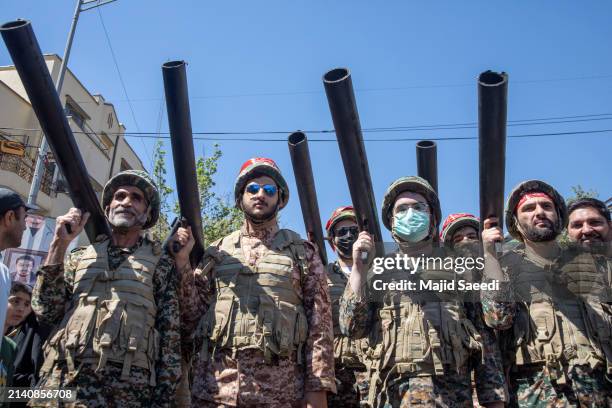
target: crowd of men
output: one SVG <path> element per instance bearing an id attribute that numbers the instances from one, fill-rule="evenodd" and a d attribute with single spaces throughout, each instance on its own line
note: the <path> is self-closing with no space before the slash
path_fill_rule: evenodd
<path id="1" fill-rule="evenodd" d="M 380 254 L 375 238 L 358 228 L 356 212 L 349 206 L 339 206 L 324 225 L 337 260 L 324 266 L 315 245 L 291 230 L 278 228 L 278 214 L 289 202 L 288 184 L 273 160 L 254 157 L 241 167 L 234 188 L 235 205 L 245 214 L 242 228 L 209 245 L 202 259 L 193 266 L 189 257 L 195 242 L 190 227 L 181 227 L 164 248 L 146 232 L 160 217 L 160 197 L 154 182 L 145 172 L 129 170 L 115 175 L 103 189 L 102 206 L 112 232 L 89 245 L 66 253 L 70 243 L 81 233 L 90 215 L 74 208 L 57 219 L 55 232 L 46 261 L 38 271 L 34 290 L 11 288 L 9 273 L 0 261 L 0 327 L 4 327 L 0 365 L 1 386 L 14 386 L 15 356 L 22 345 L 37 356 L 29 358 L 30 386 L 77 389 L 76 402 L 31 399 L 28 406 L 127 407 L 168 407 L 173 405 L 200 407 L 388 407 L 431 406 L 612 407 L 612 267 L 611 256 L 612 226 L 609 209 L 598 199 L 580 199 L 568 204 L 553 187 L 539 180 L 524 181 L 510 193 L 504 221 L 514 241 L 507 243 L 495 217 L 481 221 L 467 213 L 452 214 L 442 223 L 441 205 L 435 191 L 426 180 L 412 175 L 392 182 L 383 197 L 382 220 L 397 245 L 392 253 Z M 408 271 L 397 267 L 383 273 L 385 281 L 444 281 L 499 282 L 500 289 L 461 293 L 457 290 L 374 291 L 370 267 L 374 257 L 400 254 L 416 257 L 483 257 L 484 269 L 473 268 L 462 274 L 437 266 Z M 28 208 L 15 192 L 0 188 L 0 250 L 19 246 Z M 32 315 L 25 326 L 24 306 L 31 298 Z M 558 239 L 566 232 L 569 243 Z"/>

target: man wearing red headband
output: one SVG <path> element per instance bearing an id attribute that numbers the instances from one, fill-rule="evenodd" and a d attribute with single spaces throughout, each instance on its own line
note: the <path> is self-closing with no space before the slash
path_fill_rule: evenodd
<path id="1" fill-rule="evenodd" d="M 290 230 L 278 228 L 277 212 L 285 207 L 289 198 L 289 189 L 277 165 L 271 159 L 255 158 L 244 163 L 236 180 L 234 194 L 236 206 L 244 212 L 245 220 L 242 228 L 214 243 L 207 249 L 199 266 L 193 272 L 188 262 L 176 266 L 181 272 L 181 310 L 183 347 L 193 359 L 192 376 L 192 403 L 193 407 L 226 406 L 264 407 L 299 406 L 304 398 L 308 407 L 326 407 L 326 392 L 336 392 L 334 373 L 332 315 L 325 271 L 315 246 Z M 193 237 L 186 244 L 193 247 Z"/>
<path id="2" fill-rule="evenodd" d="M 334 325 L 334 346 L 335 372 L 338 385 L 338 393 L 329 397 L 329 407 L 359 407 L 361 400 L 366 401 L 368 393 L 368 379 L 365 365 L 362 360 L 363 347 L 367 347 L 367 341 L 362 339 L 356 340 L 348 338 L 340 332 L 339 321 L 339 305 L 350 275 L 353 265 L 353 247 L 362 247 L 362 242 L 367 241 L 372 245 L 370 235 L 365 231 L 359 232 L 358 226 L 354 209 L 350 206 L 344 206 L 336 209 L 326 223 L 326 232 L 328 236 L 331 248 L 337 253 L 338 259 L 334 262 L 329 263 L 326 267 L 329 289 L 332 302 L 332 313 Z"/>
<path id="3" fill-rule="evenodd" d="M 568 250 L 563 251 L 555 240 L 567 223 L 567 212 L 564 200 L 554 188 L 538 179 L 520 183 L 512 192 L 508 200 L 505 218 L 509 233 L 525 245 L 505 252 L 499 259 L 494 244 L 504 239 L 496 218 L 485 219 L 482 236 L 485 258 L 485 281 L 500 280 L 500 291 L 482 292 L 484 315 L 488 325 L 500 331 L 501 347 L 509 379 L 511 405 L 528 407 L 573 406 L 606 407 L 612 406 L 612 384 L 608 379 L 612 373 L 612 317 L 607 298 L 605 277 L 593 255 L 584 251 Z"/>

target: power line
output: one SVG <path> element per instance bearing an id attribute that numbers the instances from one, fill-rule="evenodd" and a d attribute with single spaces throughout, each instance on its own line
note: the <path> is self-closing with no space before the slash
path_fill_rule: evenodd
<path id="1" fill-rule="evenodd" d="M 310 95 L 323 94 L 323 90 L 299 90 L 296 91 L 258 92 L 248 93 L 242 93 L 222 95 L 196 95 L 189 98 L 191 100 L 224 99 L 251 97 L 291 96 L 300 95 Z M 437 89 L 450 88 L 471 87 L 476 85 L 472 82 L 470 83 L 440 84 L 414 85 L 391 87 L 356 88 L 354 93 L 364 93 L 411 90 L 416 89 Z M 581 76 L 571 77 L 534 79 L 518 80 L 513 80 L 512 84 L 527 84 L 542 83 L 563 82 L 585 80 L 612 79 L 612 74 L 604 74 L 602 75 Z M 134 98 L 130 100 L 133 102 L 147 102 L 158 101 L 161 99 L 154 97 L 148 98 L 144 97 L 142 98 Z M 115 102 L 122 102 L 129 101 L 124 99 L 114 99 Z M 82 101 L 81 103 L 94 103 L 90 101 Z"/>
<path id="2" fill-rule="evenodd" d="M 564 116 L 557 116 L 545 118 L 510 120 L 508 122 L 508 126 L 526 126 L 571 123 L 588 122 L 606 120 L 612 120 L 612 113 L 593 114 Z M 365 133 L 378 133 L 404 131 L 456 130 L 477 128 L 478 122 L 467 122 L 465 123 L 402 126 L 365 128 L 361 131 Z M 293 132 L 285 130 L 281 131 L 273 130 L 275 131 L 230 131 L 208 132 L 192 132 L 196 136 L 215 136 L 248 135 L 286 135 Z M 160 120 L 162 113 L 161 106 L 158 118 L 158 126 L 156 132 L 125 132 L 121 134 L 126 136 L 137 137 L 169 135 L 169 132 L 160 132 Z M 303 130 L 308 134 L 332 134 L 336 131 L 332 129 L 324 129 L 320 130 Z M 35 129 L 0 127 L 3 130 L 24 131 L 37 131 Z M 90 135 L 95 133 L 75 131 L 74 134 L 86 134 Z M 119 134 L 112 131 L 111 135 Z M 24 135 L 13 135 L 16 136 L 26 136 Z"/>
<path id="3" fill-rule="evenodd" d="M 135 114 L 132 103 L 129 97 L 125 83 L 123 79 L 115 53 L 106 27 L 100 9 L 98 8 L 98 13 L 99 17 L 107 42 L 118 76 L 126 99 L 128 103 L 132 118 L 134 122 L 136 128 L 138 132 L 141 132 Z M 143 147 L 145 154 L 149 161 L 150 167 L 152 169 L 153 161 L 147 150 L 148 149 L 141 138 L 141 143 Z"/>

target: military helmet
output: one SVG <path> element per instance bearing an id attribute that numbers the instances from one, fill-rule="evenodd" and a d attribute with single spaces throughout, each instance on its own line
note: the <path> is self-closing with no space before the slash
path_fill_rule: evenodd
<path id="1" fill-rule="evenodd" d="M 127 170 L 119 173 L 114 176 L 108 181 L 104 187 L 102 197 L 102 205 L 104 209 L 109 206 L 112 199 L 117 188 L 121 186 L 133 186 L 139 188 L 143 193 L 149 205 L 150 211 L 149 217 L 143 227 L 143 229 L 147 229 L 155 225 L 159 217 L 160 211 L 160 198 L 158 189 L 152 178 L 146 172 L 139 170 Z"/>
<path id="2" fill-rule="evenodd" d="M 528 193 L 543 193 L 550 197 L 555 205 L 558 217 L 558 222 L 557 229 L 560 231 L 566 227 L 568 218 L 567 213 L 567 208 L 563 198 L 551 185 L 539 180 L 527 180 L 517 185 L 512 191 L 507 201 L 505 215 L 505 221 L 507 229 L 511 236 L 520 241 L 523 241 L 523 238 L 517 227 L 515 213 L 518 205 L 522 197 Z"/>
<path id="3" fill-rule="evenodd" d="M 398 195 L 403 192 L 408 191 L 420 194 L 425 198 L 429 205 L 434 219 L 434 224 L 437 228 L 441 220 L 441 212 L 439 200 L 437 194 L 430 184 L 423 178 L 416 176 L 405 176 L 394 181 L 387 189 L 384 196 L 382 207 L 382 216 L 384 225 L 388 230 L 392 230 L 391 222 L 393 206 Z"/>
<path id="4" fill-rule="evenodd" d="M 241 198 L 245 187 L 248 181 L 258 176 L 267 176 L 272 178 L 277 184 L 279 191 L 279 210 L 285 207 L 289 198 L 289 191 L 288 186 L 279 169 L 275 162 L 271 159 L 267 158 L 251 158 L 244 163 L 241 168 L 235 183 L 234 193 L 235 199 L 235 204 L 237 208 L 241 208 Z"/>
<path id="5" fill-rule="evenodd" d="M 440 241 L 448 243 L 452 241 L 453 235 L 456 231 L 463 227 L 468 226 L 472 227 L 479 231 L 480 225 L 478 218 L 471 214 L 467 213 L 456 213 L 448 215 L 444 222 L 440 235 Z"/>
<path id="6" fill-rule="evenodd" d="M 333 231 L 333 227 L 339 222 L 346 219 L 353 219 L 356 223 L 356 215 L 353 206 L 343 206 L 334 210 L 334 211 L 328 220 L 325 227 L 327 235 L 331 236 Z"/>

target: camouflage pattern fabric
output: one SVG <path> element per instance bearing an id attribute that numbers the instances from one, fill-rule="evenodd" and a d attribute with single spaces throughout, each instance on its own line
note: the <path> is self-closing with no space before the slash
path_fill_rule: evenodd
<path id="1" fill-rule="evenodd" d="M 305 351 L 305 367 L 292 358 L 273 358 L 273 365 L 266 365 L 263 351 L 258 349 L 232 350 L 217 350 L 213 358 L 206 361 L 198 353 L 202 346 L 201 341 L 196 335 L 196 328 L 214 296 L 214 282 L 209 275 L 215 271 L 208 265 L 201 265 L 191 274 L 182 276 L 180 291 L 183 343 L 187 358 L 192 359 L 193 382 L 192 387 L 192 406 L 205 406 L 204 402 L 230 406 L 260 404 L 271 406 L 298 406 L 304 393 L 310 391 L 335 391 L 331 302 L 327 288 L 327 280 L 324 268 L 313 244 L 305 241 L 306 257 L 309 267 L 309 273 L 303 277 L 296 263 L 293 273 L 294 283 L 303 295 L 303 303 L 309 330 Z M 274 224 L 255 232 L 248 233 L 245 225 L 241 230 L 240 244 L 245 258 L 251 267 L 256 267 L 263 254 L 271 244 L 278 229 L 278 225 Z"/>
<path id="2" fill-rule="evenodd" d="M 163 253 L 156 267 L 153 282 L 153 289 L 158 311 L 155 326 L 160 335 L 160 351 L 156 364 L 156 386 L 151 390 L 152 400 L 141 406 L 170 407 L 181 373 L 180 334 L 180 318 L 177 288 L 177 275 L 174 270 L 174 260 L 168 255 Z M 65 265 L 59 264 L 42 266 L 38 273 L 32 297 L 32 308 L 42 322 L 51 325 L 58 325 L 64 316 L 65 310 L 73 300 L 72 291 L 75 275 L 75 266 L 86 248 L 78 248 L 71 253 Z M 144 238 L 131 248 L 121 248 L 109 245 L 108 249 L 109 269 L 115 269 L 130 255 L 143 244 Z M 89 374 L 84 364 L 75 380 L 77 385 L 82 384 L 97 384 L 108 387 L 119 382 L 121 370 L 114 376 L 110 374 L 102 377 L 106 383 L 93 379 L 80 378 Z M 130 378 L 137 381 L 139 368 L 131 366 Z M 134 398 L 141 394 L 136 383 L 134 387 L 126 387 L 137 393 Z M 53 376 L 41 379 L 42 384 L 53 380 Z M 57 376 L 63 383 L 67 380 Z M 57 373 L 57 366 L 53 372 Z M 131 380 L 127 384 L 131 384 Z"/>
<path id="3" fill-rule="evenodd" d="M 93 365 L 83 365 L 74 381 L 68 380 L 66 364 L 57 364 L 49 375 L 43 380 L 44 387 L 53 388 L 76 388 L 77 392 L 76 401 L 69 403 L 59 403 L 59 407 L 74 408 L 105 408 L 109 407 L 124 408 L 153 406 L 151 400 L 154 388 L 149 386 L 149 371 L 139 367 L 132 367 L 129 381 L 120 381 L 122 367 L 113 362 L 108 362 L 105 368 L 97 373 Z M 44 401 L 30 400 L 29 407 L 53 407 L 58 406 L 58 401 Z"/>
<path id="4" fill-rule="evenodd" d="M 335 371 L 337 390 L 337 394 L 328 394 L 328 408 L 356 407 L 360 407 L 360 401 L 367 402 L 368 392 L 367 394 L 368 380 L 365 370 L 361 372 L 353 368 L 343 366 L 337 363 L 335 367 Z M 363 383 L 365 379 L 366 383 Z"/>
<path id="5" fill-rule="evenodd" d="M 568 374 L 569 382 L 561 386 L 551 379 L 546 369 L 529 371 L 519 371 L 513 375 L 510 384 L 510 391 L 511 397 L 510 406 L 515 406 L 528 408 L 561 407 L 612 407 L 612 383 L 605 379 L 603 369 L 592 370 L 587 366 L 574 366 Z"/>
<path id="6" fill-rule="evenodd" d="M 471 408 L 473 405 L 469 379 L 467 377 L 450 372 L 446 372 L 443 376 L 429 377 L 420 377 L 398 378 L 395 382 L 388 386 L 386 392 L 387 398 L 382 406 L 386 408 L 431 407 L 446 407 L 451 408 L 458 407 Z"/>

